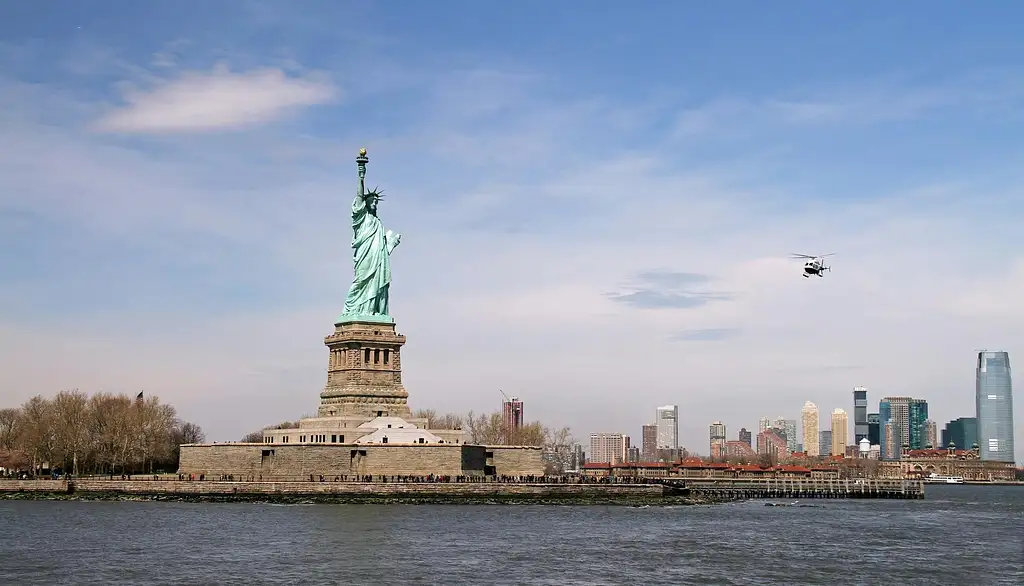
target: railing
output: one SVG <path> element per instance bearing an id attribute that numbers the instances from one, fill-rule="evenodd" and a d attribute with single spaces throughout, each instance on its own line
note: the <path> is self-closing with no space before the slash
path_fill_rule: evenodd
<path id="1" fill-rule="evenodd" d="M 694 491 L 703 492 L 729 492 L 740 493 L 750 497 L 768 497 L 843 498 L 849 497 L 882 498 L 924 498 L 924 485 L 920 480 L 902 479 L 775 479 L 727 479 L 685 480 L 680 484 Z"/>

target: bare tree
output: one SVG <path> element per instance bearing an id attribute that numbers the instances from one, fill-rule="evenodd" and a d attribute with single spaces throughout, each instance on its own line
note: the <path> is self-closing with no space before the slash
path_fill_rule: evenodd
<path id="1" fill-rule="evenodd" d="M 240 442 L 245 443 L 262 443 L 264 440 L 264 434 L 263 430 L 256 431 L 250 432 L 243 436 L 240 440 Z"/>
<path id="2" fill-rule="evenodd" d="M 88 397 L 77 390 L 60 391 L 52 401 L 52 416 L 54 443 L 53 463 L 60 463 L 60 467 L 65 470 L 70 469 L 76 476 L 79 471 L 78 465 L 80 456 L 85 456 L 89 448 L 90 437 L 89 436 Z"/>
<path id="3" fill-rule="evenodd" d="M 572 462 L 574 447 L 576 443 L 568 426 L 558 429 L 546 429 L 544 443 L 546 467 L 546 474 L 562 474 L 569 468 Z"/>
<path id="4" fill-rule="evenodd" d="M 0 454 L 8 463 L 26 460 L 28 464 L 17 464 L 18 469 L 39 471 L 48 465 L 53 470 L 104 472 L 120 471 L 126 473 L 142 470 L 177 469 L 178 444 L 203 440 L 204 435 L 198 425 L 178 421 L 173 406 L 161 403 L 156 396 L 144 401 L 127 396 L 99 393 L 89 396 L 76 390 L 60 392 L 51 400 L 38 396 L 27 401 L 21 408 L 0 410 Z"/>
<path id="5" fill-rule="evenodd" d="M 519 429 L 511 430 L 507 430 L 506 434 L 508 438 L 507 443 L 514 445 L 533 446 L 544 446 L 547 434 L 547 429 L 539 422 L 534 421 L 521 426 Z M 503 428 L 506 422 L 502 421 Z"/>
<path id="6" fill-rule="evenodd" d="M 496 412 L 489 414 L 481 414 L 477 415 L 471 410 L 467 415 L 466 426 L 466 430 L 468 433 L 470 442 L 475 444 L 490 445 L 503 445 L 506 435 L 504 427 L 504 422 L 501 413 Z"/>
<path id="7" fill-rule="evenodd" d="M 43 463 L 48 463 L 53 453 L 54 444 L 53 423 L 53 410 L 51 402 L 42 397 L 37 395 L 25 403 L 21 408 L 24 445 L 31 458 L 33 470 L 38 470 Z"/>
<path id="8" fill-rule="evenodd" d="M 0 409 L 0 449 L 9 450 L 14 450 L 18 445 L 21 433 L 21 413 L 19 409 L 13 408 Z"/>
<path id="9" fill-rule="evenodd" d="M 206 434 L 198 424 L 187 422 L 181 422 L 177 428 L 177 438 L 181 444 L 203 444 L 206 440 Z"/>
<path id="10" fill-rule="evenodd" d="M 429 429 L 436 429 L 437 417 L 436 411 L 432 409 L 418 409 L 411 414 L 414 419 L 426 419 L 426 427 Z"/>

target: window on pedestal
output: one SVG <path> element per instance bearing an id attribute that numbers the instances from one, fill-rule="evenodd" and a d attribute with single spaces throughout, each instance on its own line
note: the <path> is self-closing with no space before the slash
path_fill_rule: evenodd
<path id="1" fill-rule="evenodd" d="M 364 353 L 363 360 L 364 365 L 368 365 L 370 363 L 371 355 L 371 351 L 368 347 L 367 349 L 364 349 Z"/>
<path id="2" fill-rule="evenodd" d="M 385 435 L 382 439 L 382 443 L 386 444 L 388 443 L 388 439 Z"/>
<path id="3" fill-rule="evenodd" d="M 381 353 L 379 349 L 375 349 L 373 352 L 374 356 L 373 355 L 373 360 L 374 364 L 378 364 L 380 363 Z"/>
<path id="4" fill-rule="evenodd" d="M 383 352 L 383 363 L 386 365 L 390 363 L 390 350 L 386 349 Z"/>
<path id="5" fill-rule="evenodd" d="M 332 433 L 331 439 L 331 443 L 337 443 L 337 435 L 333 434 Z"/>

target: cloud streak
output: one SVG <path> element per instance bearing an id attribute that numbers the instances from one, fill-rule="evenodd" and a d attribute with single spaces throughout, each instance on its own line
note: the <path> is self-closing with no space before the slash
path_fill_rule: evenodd
<path id="1" fill-rule="evenodd" d="M 185 72 L 175 79 L 161 82 L 147 90 L 130 89 L 125 92 L 123 98 L 125 105 L 108 112 L 95 122 L 93 129 L 100 132 L 123 133 L 173 133 L 200 132 L 244 127 L 276 120 L 299 108 L 329 103 L 338 97 L 339 92 L 332 84 L 323 79 L 290 77 L 280 69 L 264 68 L 242 73 L 233 73 L 221 64 L 209 72 Z"/>

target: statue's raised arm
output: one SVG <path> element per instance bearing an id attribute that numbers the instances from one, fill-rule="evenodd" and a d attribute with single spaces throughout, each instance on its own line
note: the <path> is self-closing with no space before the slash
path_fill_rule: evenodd
<path id="1" fill-rule="evenodd" d="M 365 176 L 368 159 L 365 149 L 361 149 L 356 159 L 359 177 L 357 193 L 352 205 L 353 251 L 354 277 L 346 299 L 344 312 L 339 321 L 353 321 L 360 320 L 394 322 L 389 314 L 389 291 L 391 280 L 390 255 L 400 242 L 401 236 L 389 230 L 385 232 L 377 214 L 379 202 L 383 199 L 383 193 L 376 189 L 367 191 L 365 187 Z"/>

